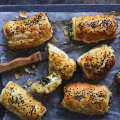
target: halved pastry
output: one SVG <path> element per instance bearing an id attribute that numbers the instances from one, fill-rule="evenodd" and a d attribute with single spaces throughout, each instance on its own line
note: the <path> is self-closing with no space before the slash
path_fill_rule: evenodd
<path id="1" fill-rule="evenodd" d="M 31 88 L 32 92 L 41 94 L 46 93 L 44 94 L 50 93 L 56 90 L 56 88 L 60 85 L 62 81 L 61 76 L 55 73 L 52 74 L 46 77 L 43 77 L 39 79 L 34 83 L 31 85 Z"/>
<path id="2" fill-rule="evenodd" d="M 51 74 L 55 72 L 56 73 L 60 74 L 62 79 L 69 80 L 72 76 L 74 72 L 76 69 L 76 63 L 73 59 L 69 58 L 67 54 L 63 51 L 56 47 L 51 44 L 48 44 L 49 58 L 49 74 Z"/>
<path id="3" fill-rule="evenodd" d="M 111 70 L 115 63 L 115 58 L 114 51 L 111 46 L 103 45 L 99 45 L 101 46 L 98 46 L 92 49 L 78 58 L 77 61 L 78 65 L 79 63 L 80 69 L 82 73 L 85 78 L 93 80 L 101 78 L 108 72 Z"/>
<path id="4" fill-rule="evenodd" d="M 9 21 L 5 23 L 3 28 L 5 37 L 6 37 L 6 39 L 10 48 L 10 49 L 17 50 L 21 49 L 34 47 L 42 44 L 46 41 L 50 39 L 52 36 L 53 31 L 52 30 L 51 25 L 48 19 L 48 18 L 44 12 L 41 12 L 28 19 L 20 21 Z"/>
<path id="5" fill-rule="evenodd" d="M 17 115 L 23 120 L 40 120 L 42 116 L 46 113 L 47 110 L 46 109 L 42 104 L 42 103 L 36 100 L 24 89 L 17 84 L 11 81 L 10 81 L 2 91 L 0 97 L 0 102 L 10 111 Z"/>
<path id="6" fill-rule="evenodd" d="M 70 30 L 70 35 L 73 40 L 82 41 L 86 43 L 97 42 L 102 40 L 111 39 L 115 38 L 117 34 L 117 26 L 116 21 L 113 15 L 106 16 L 102 15 L 84 15 L 86 16 L 82 16 L 78 18 L 74 17 L 72 18 L 70 23 L 70 27 L 69 32 Z"/>
<path id="7" fill-rule="evenodd" d="M 67 109 L 74 112 L 77 112 L 88 115 L 105 114 L 103 113 L 108 112 L 111 102 L 111 98 L 112 94 L 105 85 L 93 85 L 86 83 L 81 83 L 80 82 L 76 83 L 70 84 L 64 87 L 64 99 L 62 101 L 62 106 Z"/>

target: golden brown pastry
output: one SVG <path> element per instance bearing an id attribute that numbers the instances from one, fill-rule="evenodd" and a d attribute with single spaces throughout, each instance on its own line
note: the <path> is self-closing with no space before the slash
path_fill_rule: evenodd
<path id="1" fill-rule="evenodd" d="M 116 78 L 118 83 L 120 84 L 120 71 L 116 73 Z"/>
<path id="2" fill-rule="evenodd" d="M 108 72 L 111 70 L 115 63 L 115 60 L 114 51 L 111 46 L 103 45 L 99 45 L 101 46 L 98 46 L 92 49 L 78 58 L 77 61 L 78 65 L 79 63 L 80 69 L 82 73 L 85 78 L 93 80 L 101 78 Z"/>
<path id="3" fill-rule="evenodd" d="M 52 74 L 46 77 L 43 77 L 39 79 L 34 83 L 31 85 L 31 88 L 32 92 L 41 94 L 46 93 L 44 94 L 50 93 L 56 90 L 56 88 L 60 85 L 62 81 L 61 76 L 55 73 Z"/>
<path id="4" fill-rule="evenodd" d="M 62 106 L 67 109 L 74 112 L 77 112 L 88 115 L 105 114 L 103 113 L 108 112 L 110 106 L 112 93 L 110 92 L 106 86 L 102 85 L 93 85 L 85 83 L 81 83 L 80 82 L 76 83 L 70 84 L 66 86 L 65 85 L 64 92 L 64 98 L 62 102 Z"/>
<path id="5" fill-rule="evenodd" d="M 102 15 L 86 15 L 78 18 L 74 17 L 73 17 L 71 21 L 70 28 L 70 35 L 73 40 L 82 41 L 86 43 L 97 42 L 102 40 L 111 39 L 115 38 L 117 34 L 117 28 L 116 21 L 113 15 L 106 16 Z"/>
<path id="6" fill-rule="evenodd" d="M 74 72 L 76 69 L 76 63 L 73 59 L 69 58 L 67 54 L 63 51 L 56 47 L 51 44 L 48 44 L 49 58 L 49 74 L 55 73 L 60 74 L 62 79 L 69 80 L 72 76 Z"/>
<path id="7" fill-rule="evenodd" d="M 28 19 L 20 21 L 9 21 L 4 24 L 4 34 L 8 43 L 8 44 L 10 48 L 11 49 L 16 50 L 21 49 L 34 47 L 40 45 L 51 38 L 52 36 L 52 29 L 49 21 L 45 13 L 43 12 L 41 12 Z"/>
<path id="8" fill-rule="evenodd" d="M 40 120 L 42 116 L 46 113 L 46 109 L 42 104 L 42 103 L 36 100 L 24 89 L 17 84 L 11 81 L 10 81 L 2 91 L 1 93 L 0 100 L 3 105 L 10 111 L 17 115 L 23 120 Z"/>

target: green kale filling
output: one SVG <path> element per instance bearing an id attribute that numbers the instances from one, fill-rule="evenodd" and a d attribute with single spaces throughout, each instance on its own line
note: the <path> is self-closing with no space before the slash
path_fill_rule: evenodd
<path id="1" fill-rule="evenodd" d="M 68 26 L 69 33 L 69 37 L 72 38 L 73 36 L 72 26 L 72 22 L 70 22 Z"/>
<path id="2" fill-rule="evenodd" d="M 112 96 L 110 94 L 108 105 L 109 108 L 112 102 L 111 100 Z"/>
<path id="3" fill-rule="evenodd" d="M 37 80 L 41 82 L 39 83 L 43 85 L 43 86 L 49 83 L 50 83 L 51 80 L 48 78 L 43 77 Z"/>

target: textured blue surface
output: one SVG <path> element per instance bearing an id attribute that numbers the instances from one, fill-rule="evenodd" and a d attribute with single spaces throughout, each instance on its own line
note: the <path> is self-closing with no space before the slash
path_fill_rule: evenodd
<path id="1" fill-rule="evenodd" d="M 1 4 L 0 8 L 0 12 L 17 12 L 21 10 L 30 11 L 38 12 L 42 11 L 49 12 L 97 12 L 95 11 L 104 12 L 108 12 L 113 11 L 120 12 L 120 5 L 67 5 L 63 4 L 65 5 L 35 5 L 23 6 L 25 5 L 19 6 L 14 5 L 10 6 L 12 5 L 2 6 Z M 5 109 L 1 106 L 0 107 L 0 120 L 2 120 L 2 116 L 4 112 Z M 71 119 L 72 115 L 71 117 L 72 114 L 69 113 L 69 114 L 64 115 L 67 116 L 65 117 Z M 0 82 L 0 91 L 3 87 L 1 83 L 1 80 Z M 53 111 L 57 114 L 58 114 L 60 113 L 56 113 L 60 111 Z M 79 118 L 79 114 L 76 114 L 76 118 L 78 116 Z M 83 116 L 83 119 L 86 119 L 86 116 Z M 98 118 L 99 120 L 101 116 L 98 116 L 96 119 Z M 101 117 L 104 117 L 106 116 L 106 114 L 103 116 Z M 65 112 L 69 112 L 67 111 L 65 110 Z M 53 95 L 54 97 L 54 94 Z"/>

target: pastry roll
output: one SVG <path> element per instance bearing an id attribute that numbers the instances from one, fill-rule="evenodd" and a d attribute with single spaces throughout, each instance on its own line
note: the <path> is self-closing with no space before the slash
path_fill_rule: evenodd
<path id="1" fill-rule="evenodd" d="M 108 39 L 112 39 L 116 37 L 117 33 L 117 28 L 116 21 L 113 15 L 106 16 L 102 15 L 86 15 L 78 18 L 74 17 L 73 17 L 70 24 L 70 35 L 73 40 L 82 41 L 86 43 L 98 42 L 99 41 Z"/>
<path id="2" fill-rule="evenodd" d="M 85 83 L 81 83 L 79 82 L 77 83 L 70 84 L 66 86 L 65 85 L 64 92 L 64 99 L 62 101 L 62 106 L 67 109 L 74 112 L 77 112 L 88 115 L 105 114 L 103 113 L 108 112 L 110 106 L 112 93 L 110 92 L 106 86 L 102 85 L 93 85 Z"/>
<path id="3" fill-rule="evenodd" d="M 46 113 L 46 109 L 42 104 L 42 103 L 36 100 L 24 89 L 17 84 L 11 81 L 10 81 L 2 91 L 1 93 L 0 100 L 3 105 L 10 111 L 17 115 L 23 120 L 40 120 L 42 116 Z"/>
<path id="4" fill-rule="evenodd" d="M 55 73 L 52 74 L 46 77 L 43 77 L 39 79 L 34 83 L 31 85 L 31 88 L 32 92 L 41 94 L 46 93 L 44 94 L 50 93 L 56 90 L 56 88 L 60 85 L 62 81 L 61 76 Z"/>
<path id="5" fill-rule="evenodd" d="M 34 47 L 42 44 L 46 41 L 50 39 L 52 36 L 52 30 L 51 25 L 45 13 L 43 12 L 41 12 L 28 19 L 20 21 L 9 21 L 5 23 L 3 28 L 4 30 L 4 34 L 8 43 L 8 44 L 10 48 L 10 49 L 17 50 L 21 49 Z"/>
<path id="6" fill-rule="evenodd" d="M 60 74 L 62 79 L 69 80 L 72 76 L 74 72 L 76 69 L 76 63 L 73 59 L 69 58 L 67 54 L 63 51 L 56 47 L 51 44 L 48 44 L 49 60 L 49 74 L 55 73 Z"/>
<path id="7" fill-rule="evenodd" d="M 101 46 L 98 46 L 92 49 L 78 58 L 77 61 L 78 65 L 79 64 L 81 72 L 85 78 L 93 80 L 101 78 L 108 72 L 111 70 L 115 63 L 115 58 L 114 51 L 111 46 L 103 45 L 99 45 Z"/>

